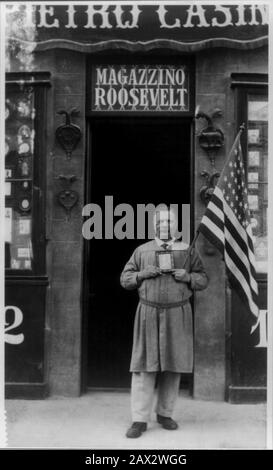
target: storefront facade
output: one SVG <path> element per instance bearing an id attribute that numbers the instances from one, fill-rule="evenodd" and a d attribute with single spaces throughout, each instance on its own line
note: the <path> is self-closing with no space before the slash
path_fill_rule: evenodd
<path id="1" fill-rule="evenodd" d="M 266 5 L 182 5 L 168 3 L 121 5 L 114 2 L 95 6 L 85 4 L 26 7 L 7 6 L 6 163 L 6 392 L 8 397 L 43 397 L 55 395 L 77 396 L 89 389 L 127 389 L 130 383 L 129 368 L 133 321 L 137 298 L 119 287 L 119 275 L 132 250 L 143 241 L 134 237 L 122 240 L 111 237 L 113 228 L 104 223 L 102 239 L 85 240 L 81 230 L 89 214 L 82 209 L 89 203 L 99 204 L 107 221 L 118 204 L 178 203 L 190 205 L 190 221 L 184 240 L 192 238 L 204 212 L 209 191 L 216 182 L 240 125 L 245 123 L 242 145 L 248 177 L 249 203 L 252 213 L 258 269 L 260 320 L 252 331 L 248 311 L 228 285 L 223 262 L 217 250 L 200 235 L 198 246 L 210 279 L 209 287 L 194 297 L 194 370 L 191 376 L 182 377 L 182 382 L 196 398 L 242 402 L 266 399 L 267 306 L 266 255 L 267 161 L 267 126 L 268 22 Z M 23 19 L 23 31 L 18 25 L 18 18 Z"/>

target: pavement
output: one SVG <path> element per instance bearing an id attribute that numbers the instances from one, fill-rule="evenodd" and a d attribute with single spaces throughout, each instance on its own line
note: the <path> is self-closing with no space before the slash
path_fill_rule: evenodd
<path id="1" fill-rule="evenodd" d="M 181 390 L 176 409 L 173 417 L 179 422 L 179 429 L 175 431 L 166 431 L 157 423 L 153 414 L 147 430 L 139 439 L 129 439 L 125 437 L 125 433 L 130 424 L 130 397 L 128 392 L 99 392 L 95 391 L 84 395 L 78 398 L 57 398 L 51 397 L 44 400 L 6 400 L 7 431 L 8 443 L 8 448 L 21 448 L 104 449 L 266 449 L 266 404 L 231 404 L 224 402 L 201 401 L 194 399 Z"/>

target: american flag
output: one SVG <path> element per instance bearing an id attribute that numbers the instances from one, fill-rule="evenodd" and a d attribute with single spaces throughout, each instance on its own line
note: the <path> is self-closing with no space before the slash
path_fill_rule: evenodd
<path id="1" fill-rule="evenodd" d="M 250 310 L 255 317 L 258 317 L 259 311 L 257 303 L 258 297 L 258 288 L 256 280 L 255 259 L 250 221 L 250 214 L 248 203 L 246 180 L 240 140 L 241 130 L 235 140 L 229 156 L 218 181 L 200 224 L 199 231 L 203 233 L 210 242 L 216 245 L 223 255 L 225 261 L 227 272 L 231 285 L 249 306 Z"/>

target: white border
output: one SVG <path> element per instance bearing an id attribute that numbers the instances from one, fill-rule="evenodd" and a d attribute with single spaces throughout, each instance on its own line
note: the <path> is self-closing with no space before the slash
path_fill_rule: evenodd
<path id="1" fill-rule="evenodd" d="M 269 250 L 268 255 L 268 338 L 267 361 L 267 449 L 273 449 L 273 378 L 273 350 L 272 346 L 273 338 L 273 321 L 272 317 L 273 309 L 273 297 L 272 293 L 273 279 L 273 216 L 272 212 L 273 200 L 273 188 L 272 184 L 268 184 L 268 246 Z M 268 155 L 272 156 L 273 146 L 273 103 L 272 98 L 273 60 L 272 56 L 273 52 L 273 6 L 270 2 L 269 7 L 269 125 L 268 132 L 269 138 Z M 272 157 L 268 159 L 268 181 L 271 182 L 273 175 L 273 166 Z"/>
<path id="2" fill-rule="evenodd" d="M 4 213 L 5 200 L 4 191 L 5 184 L 0 184 L 0 274 L 0 338 L 0 448 L 7 446 L 6 433 L 5 410 L 5 390 L 4 385 L 5 381 L 4 366 L 5 362 L 4 353 L 4 320 L 5 316 L 4 303 L 4 245 L 5 229 L 3 221 L 5 220 Z M 5 81 L 5 13 L 4 15 L 5 6 L 1 1 L 0 6 L 0 182 L 4 181 L 5 156 L 5 122 L 2 110 L 4 110 L 5 96 L 5 89 L 4 85 Z"/>

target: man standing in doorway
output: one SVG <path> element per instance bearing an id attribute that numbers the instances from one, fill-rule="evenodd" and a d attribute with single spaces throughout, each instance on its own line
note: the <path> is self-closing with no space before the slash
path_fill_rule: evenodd
<path id="1" fill-rule="evenodd" d="M 125 266 L 121 276 L 121 285 L 126 289 L 130 290 L 138 288 L 139 300 L 134 323 L 133 345 L 130 369 L 132 373 L 131 398 L 132 424 L 125 435 L 129 438 L 138 438 L 147 428 L 147 423 L 150 419 L 154 395 L 155 382 L 158 374 L 158 394 L 156 410 L 157 420 L 164 429 L 175 430 L 179 425 L 172 419 L 172 415 L 179 391 L 181 373 L 191 373 L 193 366 L 193 334 L 191 305 L 189 301 L 193 290 L 201 290 L 206 288 L 208 281 L 202 262 L 196 250 L 192 249 L 188 257 L 189 246 L 181 241 L 176 240 L 175 235 L 177 231 L 177 218 L 175 213 L 172 209 L 168 210 L 166 206 L 159 206 L 156 210 L 154 216 L 155 239 L 139 246 L 134 252 Z"/>

